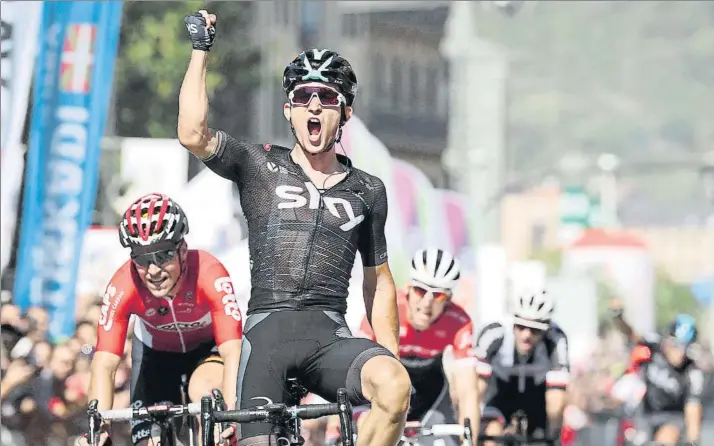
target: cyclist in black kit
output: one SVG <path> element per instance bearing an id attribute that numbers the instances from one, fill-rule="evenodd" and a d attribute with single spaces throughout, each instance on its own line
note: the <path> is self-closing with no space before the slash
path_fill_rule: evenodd
<path id="1" fill-rule="evenodd" d="M 178 140 L 213 171 L 237 184 L 249 230 L 252 291 L 245 323 L 237 392 L 237 407 L 244 408 L 285 401 L 288 396 L 285 383 L 287 377 L 297 377 L 310 392 L 333 401 L 339 387 L 347 387 L 353 404 L 371 403 L 372 409 L 360 436 L 358 445 L 396 445 L 404 425 L 411 387 L 408 375 L 398 360 L 398 318 L 394 283 L 388 265 L 384 230 L 387 213 L 387 198 L 383 181 L 352 166 L 349 159 L 334 152 L 344 124 L 350 118 L 358 81 L 349 63 L 334 51 L 312 49 L 301 52 L 285 69 L 282 84 L 288 100 L 283 110 L 297 141 L 292 149 L 268 144 L 250 144 L 207 126 L 208 102 L 205 83 L 207 54 L 215 35 L 216 16 L 203 11 L 185 17 L 194 50 L 179 94 Z M 364 267 L 364 300 L 378 342 L 352 336 L 344 318 L 350 273 L 358 250 Z M 242 445 L 276 444 L 268 423 L 244 424 L 238 429 Z"/>
<path id="2" fill-rule="evenodd" d="M 477 370 L 480 377 L 479 391 L 485 407 L 481 418 L 485 433 L 489 435 L 502 435 L 514 414 L 519 411 L 524 412 L 528 420 L 527 434 L 533 437 L 559 438 L 566 401 L 566 390 L 569 380 L 569 364 L 567 336 L 557 325 L 551 322 L 554 305 L 551 298 L 544 291 L 533 294 L 521 294 L 514 302 L 513 315 L 499 322 L 492 323 L 483 328 L 477 339 L 476 354 L 478 359 Z"/>
<path id="3" fill-rule="evenodd" d="M 668 326 L 664 338 L 656 334 L 638 335 L 623 317 L 623 309 L 619 301 L 612 301 L 611 306 L 615 325 L 634 345 L 631 354 L 631 364 L 625 376 L 636 375 L 643 384 L 645 392 L 635 419 L 636 428 L 661 445 L 667 446 L 679 444 L 681 436 L 685 437 L 687 446 L 699 444 L 703 414 L 702 397 L 705 379 L 703 373 L 688 354 L 697 341 L 698 333 L 695 320 L 692 316 L 681 314 Z"/>

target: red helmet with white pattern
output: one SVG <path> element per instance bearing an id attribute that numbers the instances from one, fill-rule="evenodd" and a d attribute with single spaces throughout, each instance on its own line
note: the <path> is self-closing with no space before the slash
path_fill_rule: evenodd
<path id="1" fill-rule="evenodd" d="M 165 194 L 153 193 L 144 196 L 133 202 L 125 212 L 119 227 L 119 236 L 122 247 L 132 247 L 149 246 L 158 242 L 169 241 L 178 244 L 189 231 L 188 221 L 187 217 L 179 205 Z"/>

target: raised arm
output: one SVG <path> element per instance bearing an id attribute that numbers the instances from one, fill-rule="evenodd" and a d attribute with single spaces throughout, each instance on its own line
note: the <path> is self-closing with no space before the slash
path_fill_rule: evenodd
<path id="1" fill-rule="evenodd" d="M 200 12 L 185 17 L 185 22 L 193 48 L 188 68 L 182 83 L 179 96 L 178 139 L 182 145 L 200 159 L 206 159 L 215 153 L 218 145 L 218 137 L 214 132 L 210 131 L 207 124 L 208 110 L 208 97 L 206 84 L 207 68 L 207 56 L 215 35 L 216 16 L 205 11 Z"/>
<path id="2" fill-rule="evenodd" d="M 630 324 L 624 319 L 624 304 L 619 299 L 615 298 L 609 302 L 609 308 L 613 319 L 613 324 L 616 328 L 619 331 L 626 337 L 628 341 L 634 344 L 643 341 L 642 336 L 636 332 L 634 330 Z"/>
<path id="3" fill-rule="evenodd" d="M 208 97 L 206 85 L 206 71 L 207 51 L 193 50 L 191 54 L 189 65 L 181 86 L 179 98 L 178 133 L 179 142 L 192 153 L 200 159 L 206 159 L 215 153 L 218 143 L 218 136 L 208 128 L 207 122 L 208 112 Z"/>

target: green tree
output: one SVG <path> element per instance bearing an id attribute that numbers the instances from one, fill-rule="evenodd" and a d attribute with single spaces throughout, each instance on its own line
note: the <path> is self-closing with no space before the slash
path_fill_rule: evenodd
<path id="1" fill-rule="evenodd" d="M 657 276 L 655 291 L 656 309 L 656 324 L 659 330 L 665 328 L 667 324 L 671 322 L 677 314 L 684 313 L 692 315 L 701 323 L 704 312 L 698 303 L 695 297 L 688 286 L 674 282 L 664 273 L 660 272 Z"/>
<path id="2" fill-rule="evenodd" d="M 185 14 L 204 8 L 218 15 L 218 35 L 210 56 L 207 81 L 211 104 L 211 124 L 236 134 L 245 134 L 250 127 L 250 110 L 235 105 L 249 102 L 251 89 L 257 82 L 256 71 L 259 53 L 250 43 L 250 23 L 253 5 L 249 2 L 203 2 L 199 1 L 159 2 L 132 1 L 125 2 L 118 61 L 116 66 L 115 85 L 117 133 L 122 136 L 165 138 L 176 138 L 179 89 L 186 70 L 191 50 L 183 21 Z"/>

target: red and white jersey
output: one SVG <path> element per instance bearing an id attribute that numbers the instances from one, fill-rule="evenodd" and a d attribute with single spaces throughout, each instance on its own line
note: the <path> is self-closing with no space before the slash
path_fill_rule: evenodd
<path id="1" fill-rule="evenodd" d="M 451 302 L 447 304 L 442 315 L 437 319 L 425 330 L 419 331 L 412 327 L 407 319 L 408 307 L 406 293 L 398 292 L 398 307 L 400 324 L 399 329 L 399 343 L 400 357 L 404 365 L 423 366 L 435 359 L 440 359 L 444 351 L 449 347 L 453 348 L 453 359 L 476 362 L 473 346 L 473 323 L 466 311 L 456 304 Z M 366 316 L 360 328 L 363 333 L 372 340 L 376 340 Z"/>
<path id="2" fill-rule="evenodd" d="M 214 340 L 217 346 L 227 341 L 242 338 L 242 319 L 229 274 L 219 260 L 207 252 L 200 250 L 189 250 L 187 254 L 187 264 L 180 289 L 173 298 L 156 298 L 146 288 L 129 259 L 114 275 L 105 291 L 98 329 L 97 351 L 105 351 L 118 355 L 122 354 L 131 315 L 136 315 L 134 333 L 141 342 L 155 350 L 171 352 L 187 352 L 206 342 Z"/>

